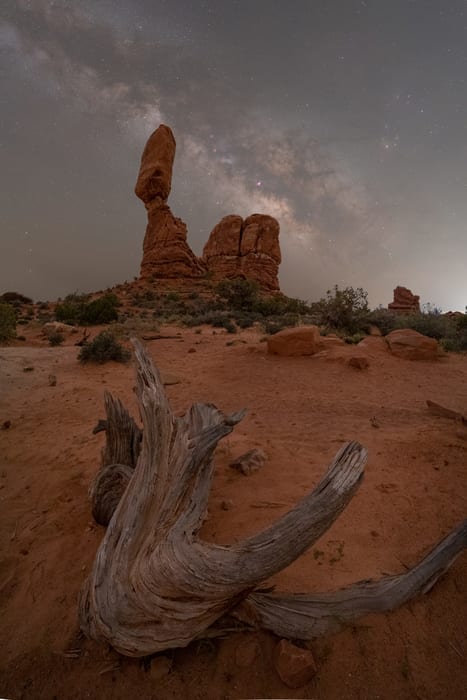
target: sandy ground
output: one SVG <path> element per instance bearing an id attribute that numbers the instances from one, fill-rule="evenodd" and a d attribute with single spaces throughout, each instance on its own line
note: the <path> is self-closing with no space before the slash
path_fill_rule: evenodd
<path id="1" fill-rule="evenodd" d="M 0 691 L 1 698 L 148 698 L 313 698 L 317 700 L 424 699 L 467 698 L 467 551 L 461 556 L 430 593 L 392 613 L 364 618 L 357 626 L 311 644 L 320 670 L 312 683 L 295 691 L 283 686 L 272 664 L 272 650 L 277 640 L 267 633 L 234 634 L 220 641 L 197 643 L 150 663 L 120 657 L 112 650 L 78 636 L 77 598 L 104 531 L 92 522 L 86 489 L 98 466 L 105 434 L 92 435 L 92 428 L 103 415 L 103 390 L 110 389 L 134 411 L 134 368 L 130 365 L 80 366 L 72 338 L 67 346 L 52 348 L 42 341 L 29 342 L 0 349 L 0 423 L 11 421 L 10 428 L 0 430 L 0 615 L 1 622 Z M 467 356 L 453 355 L 436 362 L 410 362 L 377 352 L 370 353 L 370 367 L 362 372 L 336 360 L 311 357 L 281 358 L 268 355 L 258 333 L 248 330 L 234 336 L 204 328 L 201 334 L 191 330 L 169 329 L 180 337 L 146 343 L 158 367 L 181 380 L 166 388 L 174 410 L 183 411 L 194 401 L 211 401 L 227 412 L 248 407 L 248 416 L 218 448 L 215 458 L 215 474 L 204 538 L 228 543 L 267 526 L 315 485 L 343 441 L 358 439 L 370 450 L 366 476 L 357 496 L 324 537 L 294 564 L 271 581 L 280 589 L 298 591 L 326 590 L 358 580 L 398 572 L 420 559 L 446 533 L 467 516 L 467 442 L 454 422 L 428 414 L 424 401 L 429 398 L 466 414 Z M 255 446 L 265 449 L 269 459 L 262 469 L 247 478 L 228 467 L 229 461 Z M 220 504 L 228 498 L 234 506 L 226 512 Z M 56 386 L 48 384 L 51 373 L 56 376 Z"/>

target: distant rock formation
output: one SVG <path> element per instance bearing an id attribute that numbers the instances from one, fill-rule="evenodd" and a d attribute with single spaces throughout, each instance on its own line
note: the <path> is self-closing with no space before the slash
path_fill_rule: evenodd
<path id="1" fill-rule="evenodd" d="M 278 268 L 281 261 L 281 255 L 279 243 L 279 225 L 276 219 L 268 215 L 254 214 L 243 220 L 240 216 L 230 215 L 223 218 L 214 228 L 204 248 L 203 257 L 208 269 L 215 280 L 243 277 L 256 280 L 263 289 L 270 291 L 279 291 Z"/>
<path id="2" fill-rule="evenodd" d="M 172 170 L 176 147 L 175 139 L 170 128 L 161 124 L 150 137 L 143 152 L 135 193 L 144 203 L 148 213 L 148 222 L 144 241 L 140 277 L 143 281 L 154 280 L 188 280 L 203 277 L 207 272 L 214 281 L 238 277 L 256 280 L 262 290 L 270 292 L 279 291 L 278 268 L 281 261 L 279 242 L 279 224 L 275 218 L 256 213 L 243 220 L 241 216 L 232 215 L 224 217 L 212 231 L 204 249 L 202 258 L 196 257 L 187 242 L 187 227 L 181 219 L 174 217 L 167 203 L 171 187 Z"/>
<path id="3" fill-rule="evenodd" d="M 198 277 L 204 274 L 206 270 L 203 262 L 196 257 L 187 243 L 187 228 L 182 220 L 173 216 L 170 207 L 166 204 L 171 188 L 172 170 L 176 146 L 175 139 L 170 128 L 161 124 L 149 139 L 143 152 L 140 169 L 134 192 L 144 203 L 148 213 L 148 222 L 144 241 L 140 277 L 144 280 L 155 279 L 191 278 Z"/>
<path id="4" fill-rule="evenodd" d="M 420 312 L 419 295 L 413 295 L 410 289 L 398 285 L 393 292 L 394 297 L 393 302 L 388 304 L 388 309 L 396 313 L 401 314 L 415 312 Z"/>

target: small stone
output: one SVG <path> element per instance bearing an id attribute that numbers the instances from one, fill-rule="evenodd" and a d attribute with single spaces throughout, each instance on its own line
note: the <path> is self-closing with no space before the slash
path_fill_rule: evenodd
<path id="1" fill-rule="evenodd" d="M 188 349 L 188 353 L 195 353 L 197 352 L 195 348 L 192 347 Z"/>
<path id="2" fill-rule="evenodd" d="M 347 364 L 352 367 L 361 370 L 369 368 L 369 362 L 367 357 L 363 356 L 353 356 L 348 359 Z"/>
<path id="3" fill-rule="evenodd" d="M 5 420 L 2 424 L 2 429 L 5 430 L 9 429 L 11 426 L 11 421 L 9 420 Z"/>
<path id="4" fill-rule="evenodd" d="M 23 368 L 23 372 L 30 372 L 34 371 L 34 367 L 32 366 L 27 366 Z"/>
<path id="5" fill-rule="evenodd" d="M 52 374 L 49 374 L 48 381 L 49 386 L 54 387 L 52 386 L 56 386 L 57 382 L 56 376 Z"/>
<path id="6" fill-rule="evenodd" d="M 161 372 L 161 376 L 162 380 L 164 386 L 168 386 L 178 384 L 181 382 L 180 378 L 170 373 Z"/>
<path id="7" fill-rule="evenodd" d="M 264 465 L 267 458 L 266 452 L 259 448 L 253 448 L 253 449 L 242 455 L 230 463 L 230 467 L 239 471 L 247 477 Z"/>
<path id="8" fill-rule="evenodd" d="M 233 501 L 230 499 L 226 499 L 228 500 L 223 500 L 220 505 L 221 505 L 221 509 L 225 511 L 231 510 L 233 507 Z"/>
<path id="9" fill-rule="evenodd" d="M 152 679 L 156 680 L 160 680 L 169 674 L 171 670 L 172 666 L 171 660 L 164 656 L 157 656 L 151 660 L 150 669 L 150 674 Z"/>
<path id="10" fill-rule="evenodd" d="M 295 645 L 284 639 L 282 639 L 277 645 L 274 651 L 274 664 L 277 672 L 283 683 L 290 688 L 299 688 L 310 682 L 317 672 L 317 667 L 312 652 L 308 649 L 303 649 Z"/>

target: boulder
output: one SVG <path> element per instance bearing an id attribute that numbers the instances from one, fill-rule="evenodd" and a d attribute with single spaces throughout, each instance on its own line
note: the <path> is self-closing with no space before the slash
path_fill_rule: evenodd
<path id="1" fill-rule="evenodd" d="M 142 154 L 141 163 L 135 190 L 136 195 L 143 201 L 148 211 L 159 206 L 167 201 L 171 188 L 172 171 L 176 147 L 174 135 L 168 126 L 161 124 L 153 133 L 148 140 Z"/>
<path id="2" fill-rule="evenodd" d="M 434 360 L 438 358 L 439 353 L 438 342 L 434 339 L 426 336 L 414 330 L 408 329 L 398 329 L 390 333 L 385 337 L 392 354 L 403 359 L 414 360 Z"/>
<path id="3" fill-rule="evenodd" d="M 413 295 L 410 289 L 398 285 L 393 291 L 393 302 L 388 304 L 388 309 L 396 313 L 401 314 L 415 312 L 420 312 L 419 295 Z"/>
<path id="4" fill-rule="evenodd" d="M 293 689 L 302 687 L 311 681 L 317 672 L 317 667 L 312 652 L 307 649 L 300 648 L 286 640 L 282 639 L 276 646 L 274 652 L 274 663 L 277 673 L 284 684 Z"/>
<path id="5" fill-rule="evenodd" d="M 314 325 L 291 328 L 287 328 L 267 338 L 267 349 L 269 353 L 284 356 L 291 356 L 312 355 L 318 352 L 322 349 L 321 338 L 318 327 Z"/>

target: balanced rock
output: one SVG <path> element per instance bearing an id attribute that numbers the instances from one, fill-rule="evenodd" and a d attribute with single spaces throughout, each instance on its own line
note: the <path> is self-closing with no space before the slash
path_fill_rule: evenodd
<path id="1" fill-rule="evenodd" d="M 318 327 L 313 325 L 291 328 L 287 328 L 271 336 L 267 340 L 267 349 L 269 353 L 284 356 L 293 356 L 312 355 L 322 350 L 321 338 Z"/>
<path id="2" fill-rule="evenodd" d="M 143 246 L 143 256 L 140 273 L 141 279 L 166 279 L 199 277 L 206 272 L 203 262 L 196 257 L 187 242 L 187 227 L 181 219 L 175 217 L 166 203 L 171 187 L 172 170 L 176 145 L 174 136 L 170 128 L 161 124 L 149 139 L 143 152 L 140 169 L 134 192 L 144 203 L 148 213 L 148 221 Z"/>
<path id="3" fill-rule="evenodd" d="M 400 329 L 391 332 L 385 337 L 392 354 L 403 359 L 414 360 L 433 360 L 437 359 L 439 354 L 438 343 L 435 339 L 426 336 L 412 329 Z"/>
<path id="4" fill-rule="evenodd" d="M 223 218 L 213 229 L 203 251 L 203 259 L 214 280 L 241 278 L 247 278 L 256 280 L 261 288 L 267 291 L 279 291 L 278 270 L 281 259 L 281 255 L 279 243 L 279 225 L 276 219 L 270 216 L 262 214 L 254 214 L 243 220 L 239 215 L 230 215 Z"/>
<path id="5" fill-rule="evenodd" d="M 420 312 L 419 295 L 413 295 L 410 289 L 398 285 L 394 290 L 393 293 L 394 298 L 392 302 L 388 304 L 388 309 L 396 313 L 401 314 L 415 312 Z"/>
<path id="6" fill-rule="evenodd" d="M 150 137 L 143 151 L 140 168 L 134 192 L 144 203 L 149 217 L 144 241 L 140 277 L 142 281 L 165 280 L 182 280 L 201 279 L 208 271 L 213 281 L 238 278 L 253 279 L 265 293 L 279 291 L 278 268 L 281 261 L 279 242 L 279 224 L 273 217 L 261 214 L 253 214 L 244 220 L 238 215 L 225 216 L 213 230 L 205 246 L 202 258 L 198 258 L 187 243 L 187 228 L 183 221 L 173 215 L 167 203 L 171 189 L 172 171 L 176 148 L 175 136 L 167 125 L 160 125 Z"/>
<path id="7" fill-rule="evenodd" d="M 135 193 L 144 203 L 148 211 L 159 206 L 167 201 L 171 188 L 172 171 L 176 147 L 175 139 L 170 128 L 162 124 L 155 130 L 146 143 L 142 156 L 140 169 L 135 189 Z"/>

